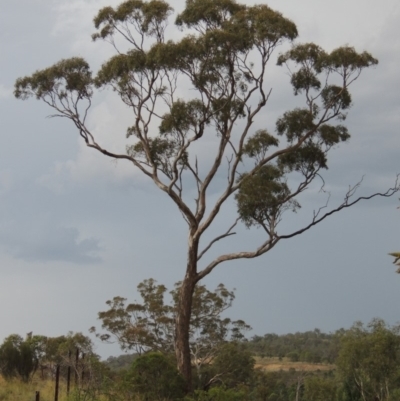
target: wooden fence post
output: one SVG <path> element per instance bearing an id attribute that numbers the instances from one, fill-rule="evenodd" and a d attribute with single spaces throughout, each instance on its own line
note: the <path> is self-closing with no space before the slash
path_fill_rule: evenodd
<path id="1" fill-rule="evenodd" d="M 60 366 L 61 365 L 57 365 L 56 370 L 56 377 L 55 390 L 55 394 L 54 401 L 58 401 L 59 385 Z"/>

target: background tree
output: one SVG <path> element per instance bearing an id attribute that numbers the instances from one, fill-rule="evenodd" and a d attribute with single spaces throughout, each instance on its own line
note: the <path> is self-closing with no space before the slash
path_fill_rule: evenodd
<path id="1" fill-rule="evenodd" d="M 6 338 L 0 348 L 0 370 L 3 377 L 7 379 L 18 378 L 25 382 L 28 382 L 37 369 L 39 360 L 34 348 L 29 340 L 24 341 L 20 335 L 12 334 Z"/>
<path id="2" fill-rule="evenodd" d="M 52 377 L 55 373 L 57 365 L 66 366 L 70 366 L 76 370 L 75 361 L 76 350 L 78 349 L 81 356 L 84 354 L 89 358 L 95 355 L 93 351 L 93 345 L 91 339 L 81 333 L 77 333 L 69 332 L 68 334 L 56 337 L 48 337 L 41 335 L 32 336 L 28 341 L 34 351 L 41 373 L 41 377 L 44 379 L 46 375 Z M 71 352 L 71 357 L 69 356 Z"/>
<path id="3" fill-rule="evenodd" d="M 378 63 L 368 52 L 358 53 L 348 45 L 328 53 L 314 43 L 298 44 L 278 58 L 278 65 L 287 65 L 295 95 L 303 95 L 304 105 L 285 112 L 277 121 L 275 134 L 268 131 L 265 124 L 255 124 L 269 99 L 271 91 L 266 80 L 267 65 L 275 49 L 285 41 L 293 41 L 297 36 L 296 24 L 264 5 L 245 6 L 233 0 L 187 0 L 185 9 L 176 18 L 175 24 L 186 34 L 178 41 L 167 40 L 166 31 L 172 8 L 164 0 L 127 0 L 115 8 L 109 7 L 102 8 L 94 19 L 96 30 L 92 40 L 105 40 L 113 45 L 118 54 L 105 62 L 94 78 L 87 62 L 81 58 L 66 59 L 15 82 L 15 97 L 22 99 L 33 97 L 42 100 L 55 110 L 55 115 L 70 119 L 87 145 L 109 157 L 128 161 L 148 178 L 175 203 L 188 226 L 187 259 L 185 274 L 180 287 L 174 334 L 177 363 L 190 388 L 191 366 L 189 335 L 193 295 L 197 283 L 220 264 L 231 260 L 255 258 L 271 250 L 278 242 L 301 234 L 329 216 L 366 198 L 352 199 L 359 183 L 350 188 L 341 204 L 331 209 L 323 207 L 314 213 L 306 225 L 284 233 L 277 228 L 286 211 L 300 208 L 298 197 L 326 170 L 328 153 L 336 144 L 349 140 L 350 134 L 342 123 L 351 104 L 350 86 L 363 70 Z M 111 152 L 99 143 L 86 120 L 96 89 L 111 88 L 133 112 L 133 123 L 126 131 L 127 143 L 126 152 Z M 230 237 L 240 220 L 249 228 L 260 227 L 260 243 L 252 250 L 234 250 L 206 260 L 205 255 L 216 243 Z M 219 228 L 215 217 L 236 199 L 238 215 L 232 217 L 232 225 L 223 229 Z M 213 147 L 206 155 L 199 153 L 197 144 L 204 138 L 213 138 Z M 398 190 L 397 185 L 385 193 L 368 196 L 389 196 Z M 177 88 L 191 88 L 183 94 L 185 99 L 177 97 Z M 205 234 L 215 235 L 216 230 L 222 230 L 210 240 Z M 224 186 L 220 177 L 227 177 Z"/>
<path id="4" fill-rule="evenodd" d="M 336 393 L 337 387 L 336 389 L 337 384 L 333 378 L 329 378 L 318 376 L 310 376 L 305 379 L 304 384 L 304 399 L 308 401 L 337 401 Z"/>
<path id="5" fill-rule="evenodd" d="M 389 400 L 393 382 L 399 375 L 400 340 L 398 327 L 389 328 L 381 319 L 375 319 L 365 328 L 361 323 L 357 323 L 342 336 L 340 353 L 336 362 L 343 381 L 349 393 L 356 393 L 359 398 L 364 401 Z"/>
<path id="6" fill-rule="evenodd" d="M 333 364 L 338 355 L 339 349 L 339 338 L 343 333 L 344 329 L 339 330 L 335 333 L 323 333 L 318 328 L 312 331 L 291 333 L 278 335 L 273 333 L 268 333 L 263 336 L 254 336 L 245 344 L 248 349 L 255 354 L 262 356 L 273 357 L 285 356 L 294 362 L 298 361 L 316 363 L 329 363 Z"/>
<path id="7" fill-rule="evenodd" d="M 181 283 L 177 283 L 174 290 L 170 292 L 172 305 L 166 304 L 164 299 L 167 289 L 164 285 L 158 284 L 154 279 L 148 279 L 139 284 L 137 288 L 142 299 L 141 303 L 126 304 L 126 298 L 116 297 L 106 303 L 109 307 L 108 311 L 99 312 L 99 318 L 102 322 L 102 327 L 109 333 L 95 334 L 103 341 L 117 341 L 123 350 L 132 350 L 140 354 L 146 351 L 157 351 L 167 355 L 174 353 L 174 324 L 179 302 L 179 291 Z M 244 338 L 244 333 L 251 328 L 242 320 L 233 321 L 227 317 L 222 316 L 222 313 L 230 307 L 235 297 L 234 292 L 227 289 L 221 283 L 214 291 L 210 291 L 203 285 L 197 285 L 194 292 L 189 333 L 190 350 L 192 362 L 196 369 L 198 378 L 201 382 L 202 369 L 203 365 L 208 365 L 219 352 L 222 344 L 227 341 L 237 341 Z M 94 326 L 91 331 L 96 332 Z"/>
<path id="8" fill-rule="evenodd" d="M 127 378 L 127 384 L 132 390 L 134 394 L 140 394 L 142 401 L 169 400 L 174 400 L 184 398 L 185 383 L 183 378 L 179 373 L 176 367 L 176 363 L 166 356 L 160 353 L 150 352 L 141 356 L 134 361 L 131 368 L 128 373 Z"/>
<path id="9" fill-rule="evenodd" d="M 220 347 L 212 363 L 211 367 L 214 374 L 206 385 L 208 387 L 211 385 L 216 383 L 221 384 L 226 388 L 237 388 L 241 386 L 249 385 L 254 371 L 255 361 L 250 352 L 242 347 L 238 342 L 229 342 Z"/>

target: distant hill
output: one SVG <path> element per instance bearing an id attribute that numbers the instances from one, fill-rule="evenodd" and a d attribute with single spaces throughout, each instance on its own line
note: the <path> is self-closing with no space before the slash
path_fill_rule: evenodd
<path id="1" fill-rule="evenodd" d="M 105 364 L 113 371 L 119 371 L 128 369 L 132 364 L 134 360 L 138 357 L 138 354 L 124 354 L 116 357 L 112 356 L 110 356 L 105 362 Z"/>
<path id="2" fill-rule="evenodd" d="M 333 364 L 338 354 L 339 348 L 339 337 L 345 330 L 341 329 L 333 333 L 328 334 L 321 332 L 318 328 L 313 331 L 309 331 L 302 333 L 299 332 L 280 335 L 269 333 L 262 336 L 255 336 L 245 344 L 246 348 L 256 356 L 273 358 L 271 357 L 281 358 L 285 357 L 294 362 L 321 363 Z"/>

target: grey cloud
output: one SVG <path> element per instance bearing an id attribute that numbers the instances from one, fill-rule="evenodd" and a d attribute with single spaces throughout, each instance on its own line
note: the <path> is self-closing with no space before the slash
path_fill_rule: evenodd
<path id="1" fill-rule="evenodd" d="M 87 216 L 87 209 L 81 214 L 82 205 L 92 201 L 85 198 L 85 193 L 72 191 L 62 195 L 57 194 L 36 183 L 35 177 L 37 172 L 34 168 L 27 171 L 31 176 L 26 179 L 3 168 L 0 172 L 0 249 L 14 258 L 29 262 L 65 262 L 75 264 L 96 264 L 102 262 L 102 249 L 99 238 L 93 236 L 94 228 L 88 227 Z"/>
<path id="2" fill-rule="evenodd" d="M 31 262 L 67 262 L 77 264 L 91 264 L 101 262 L 99 254 L 101 249 L 98 239 L 92 238 L 80 239 L 80 231 L 74 227 L 66 227 L 54 225 L 45 222 L 41 222 L 34 218 L 29 221 L 29 224 L 23 223 L 19 223 L 14 220 L 2 225 L 0 233 L 0 246 L 8 253 L 16 258 Z"/>

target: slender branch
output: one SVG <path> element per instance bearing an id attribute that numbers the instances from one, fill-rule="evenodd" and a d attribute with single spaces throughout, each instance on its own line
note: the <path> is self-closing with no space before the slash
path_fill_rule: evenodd
<path id="1" fill-rule="evenodd" d="M 224 262 L 239 259 L 249 259 L 257 257 L 271 250 L 280 240 L 294 237 L 308 230 L 333 214 L 345 208 L 351 207 L 362 200 L 369 200 L 375 197 L 389 197 L 396 193 L 400 190 L 400 185 L 399 183 L 400 175 L 397 175 L 394 187 L 389 189 L 383 193 L 376 193 L 369 196 L 360 197 L 351 202 L 349 200 L 354 194 L 356 190 L 360 185 L 361 181 L 349 189 L 345 196 L 343 203 L 338 207 L 326 213 L 318 219 L 319 212 L 315 213 L 312 222 L 303 228 L 287 235 L 280 235 L 274 234 L 274 236 L 266 241 L 254 251 L 232 253 L 219 256 L 202 270 L 198 274 L 196 279 L 200 280 L 212 272 L 215 267 Z"/>
<path id="2" fill-rule="evenodd" d="M 372 199 L 376 197 L 390 197 L 396 193 L 400 190 L 399 179 L 400 175 L 397 176 L 394 188 L 389 188 L 386 192 L 382 193 L 375 193 L 371 195 L 367 196 L 363 196 L 358 198 L 351 202 L 348 202 L 358 188 L 361 182 L 350 188 L 346 195 L 342 204 L 336 208 L 326 213 L 322 216 L 318 218 L 320 211 L 327 206 L 325 206 L 319 209 L 317 213 L 315 213 L 312 222 L 308 225 L 290 234 L 276 236 L 280 239 L 287 239 L 301 234 L 308 230 L 312 227 L 316 225 L 328 217 L 338 212 L 343 209 L 350 207 L 363 200 L 368 200 Z"/>
<path id="3" fill-rule="evenodd" d="M 198 272 L 196 277 L 196 281 L 199 281 L 205 277 L 213 271 L 215 267 L 224 262 L 239 259 L 250 259 L 255 258 L 267 252 L 273 248 L 279 240 L 279 238 L 275 238 L 273 239 L 269 239 L 262 244 L 254 251 L 248 251 L 226 254 L 220 256 L 213 261 L 202 270 Z"/>
<path id="4" fill-rule="evenodd" d="M 201 251 L 197 259 L 199 261 L 202 257 L 216 242 L 229 236 L 237 234 L 235 232 L 231 232 L 234 227 L 236 226 L 240 219 L 241 218 L 237 218 L 236 220 L 228 230 L 223 234 L 213 239 L 202 252 Z"/>

